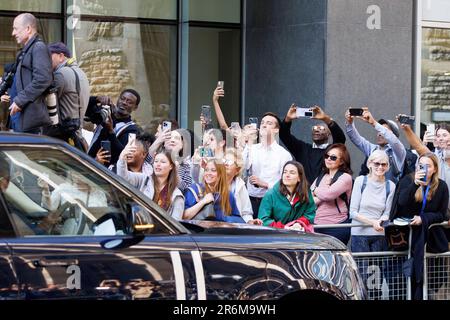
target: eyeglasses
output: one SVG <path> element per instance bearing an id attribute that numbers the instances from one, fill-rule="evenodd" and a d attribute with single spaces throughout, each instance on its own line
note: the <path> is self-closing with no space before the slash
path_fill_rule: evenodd
<path id="1" fill-rule="evenodd" d="M 335 161 L 339 158 L 337 156 L 333 155 L 325 154 L 324 157 L 326 159 L 330 159 L 331 161 Z"/>
<path id="2" fill-rule="evenodd" d="M 380 167 L 380 166 L 384 168 L 386 168 L 388 164 L 387 163 L 373 162 L 373 165 L 376 167 Z"/>

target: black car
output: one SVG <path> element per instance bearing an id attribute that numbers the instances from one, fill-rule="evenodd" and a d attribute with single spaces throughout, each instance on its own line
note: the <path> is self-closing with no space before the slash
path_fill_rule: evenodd
<path id="1" fill-rule="evenodd" d="M 332 237 L 242 224 L 230 224 L 207 221 L 185 222 L 175 221 L 140 192 L 81 152 L 58 140 L 32 135 L 0 134 L 0 299 L 184 299 L 188 300 L 221 299 L 272 299 L 310 297 L 322 298 L 333 297 L 340 299 L 366 299 L 366 293 L 353 258 L 344 245 Z"/>

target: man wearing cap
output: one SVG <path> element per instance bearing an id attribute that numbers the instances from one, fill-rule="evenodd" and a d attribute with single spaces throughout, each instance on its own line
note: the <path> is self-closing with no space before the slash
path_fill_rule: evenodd
<path id="1" fill-rule="evenodd" d="M 390 120 L 381 119 L 377 122 L 373 117 L 368 108 L 363 108 L 364 110 L 362 116 L 350 116 L 349 110 L 347 110 L 345 115 L 346 119 L 346 132 L 351 141 L 364 153 L 367 158 L 373 151 L 377 149 L 385 151 L 389 158 L 390 168 L 386 175 L 387 178 L 395 183 L 397 183 L 401 176 L 406 156 L 406 149 L 399 139 L 399 129 L 397 125 L 394 121 Z M 372 125 L 377 132 L 376 144 L 371 143 L 360 135 L 353 122 L 354 118 L 360 119 Z"/>
<path id="2" fill-rule="evenodd" d="M 89 82 L 85 73 L 79 67 L 75 59 L 71 57 L 71 53 L 64 43 L 59 42 L 48 45 L 48 49 L 51 55 L 52 63 L 52 67 L 54 71 L 54 80 L 53 85 L 57 90 L 59 123 L 44 130 L 45 134 L 61 139 L 78 148 L 83 151 L 86 151 L 81 142 L 81 135 L 79 131 L 83 123 L 84 117 L 89 100 L 90 93 Z"/>

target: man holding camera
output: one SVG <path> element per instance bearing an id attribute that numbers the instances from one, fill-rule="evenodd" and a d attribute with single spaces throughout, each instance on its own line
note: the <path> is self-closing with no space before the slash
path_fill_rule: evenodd
<path id="1" fill-rule="evenodd" d="M 20 131 L 38 134 L 42 132 L 42 128 L 50 124 L 50 119 L 46 104 L 44 103 L 45 93 L 51 84 L 52 80 L 52 65 L 50 56 L 47 47 L 37 34 L 37 20 L 31 13 L 24 13 L 19 15 L 14 19 L 12 35 L 16 38 L 17 43 L 23 46 L 21 51 L 17 58 L 16 81 L 17 95 L 10 107 L 10 115 L 13 116 L 21 111 Z"/>
<path id="2" fill-rule="evenodd" d="M 48 45 L 48 49 L 51 55 L 54 78 L 53 86 L 57 89 L 59 123 L 44 130 L 45 134 L 65 141 L 83 151 L 86 151 L 86 147 L 82 144 L 81 134 L 79 130 L 82 125 L 89 99 L 90 90 L 89 86 L 89 82 L 85 73 L 79 68 L 77 63 L 64 43 L 57 42 Z"/>
<path id="3" fill-rule="evenodd" d="M 292 121 L 298 118 L 296 105 L 292 104 L 289 109 L 284 120 L 282 122 L 280 128 L 280 138 L 286 147 L 293 155 L 295 159 L 303 165 L 307 179 L 310 184 L 315 180 L 320 173 L 322 168 L 323 158 L 325 150 L 329 144 L 329 137 L 332 136 L 332 143 L 341 143 L 345 144 L 346 139 L 343 131 L 335 121 L 318 106 L 311 108 L 313 119 L 322 120 L 325 124 L 314 125 L 311 132 L 312 136 L 313 144 L 307 143 L 294 137 L 291 132 Z"/>
<path id="4" fill-rule="evenodd" d="M 396 183 L 398 182 L 401 177 L 407 152 L 403 144 L 399 139 L 399 129 L 397 125 L 394 121 L 381 119 L 377 122 L 369 111 L 367 107 L 363 108 L 362 116 L 356 116 L 350 115 L 350 111 L 348 109 L 345 114 L 346 120 L 346 131 L 348 136 L 355 146 L 363 152 L 368 157 L 373 151 L 377 149 L 385 151 L 389 158 L 389 170 L 386 174 L 386 178 Z M 377 132 L 376 144 L 371 143 L 361 136 L 357 130 L 353 122 L 355 117 L 368 123 L 374 127 Z"/>
<path id="5" fill-rule="evenodd" d="M 128 138 L 129 134 L 138 134 L 140 130 L 136 123 L 131 120 L 131 115 L 138 107 L 140 100 L 140 96 L 138 92 L 132 89 L 126 89 L 121 92 L 116 105 L 112 104 L 111 99 L 105 96 L 91 97 L 89 103 L 86 113 L 86 118 L 97 125 L 88 152 L 89 155 L 94 158 L 109 158 L 109 164 L 115 164 L 117 161 L 121 152 L 128 143 Z M 105 150 L 101 150 L 101 141 L 107 140 L 111 142 L 111 155 L 105 154 Z"/>

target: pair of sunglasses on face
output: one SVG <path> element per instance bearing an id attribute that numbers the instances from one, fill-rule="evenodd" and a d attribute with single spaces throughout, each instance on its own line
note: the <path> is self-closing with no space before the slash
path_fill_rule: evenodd
<path id="1" fill-rule="evenodd" d="M 328 159 L 332 161 L 336 161 L 338 158 L 337 156 L 333 155 L 325 154 L 324 157 L 326 159 Z"/>

